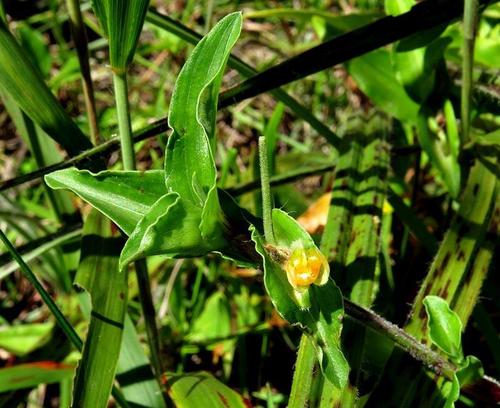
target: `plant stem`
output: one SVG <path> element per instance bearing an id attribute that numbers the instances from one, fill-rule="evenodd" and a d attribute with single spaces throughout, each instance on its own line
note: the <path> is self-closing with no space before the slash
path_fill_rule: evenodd
<path id="1" fill-rule="evenodd" d="M 145 322 L 147 337 L 151 355 L 151 360 L 157 380 L 162 388 L 161 376 L 164 371 L 161 364 L 159 336 L 156 321 L 156 314 L 152 298 L 149 278 L 146 261 L 140 260 L 135 263 L 135 268 L 136 276 L 139 288 L 139 298 Z M 124 170 L 135 170 L 136 166 L 133 140 L 131 128 L 129 108 L 128 95 L 126 72 L 120 72 L 114 71 L 113 74 L 118 121 L 123 164 Z"/>
<path id="2" fill-rule="evenodd" d="M 128 90 L 126 72 L 113 71 L 113 78 L 115 94 L 116 106 L 118 118 L 119 136 L 122 155 L 123 166 L 125 170 L 135 170 L 136 167 L 130 118 L 130 113 L 128 97 Z"/>
<path id="3" fill-rule="evenodd" d="M 471 92 L 473 81 L 472 77 L 474 61 L 474 48 L 476 31 L 478 16 L 478 0 L 465 0 L 464 6 L 463 29 L 464 40 L 463 45 L 462 78 L 461 107 L 462 131 L 462 146 L 468 142 L 470 137 L 470 108 Z"/>
<path id="4" fill-rule="evenodd" d="M 421 361 L 426 366 L 437 374 L 445 377 L 451 380 L 456 370 L 455 366 L 436 352 L 432 350 L 427 346 L 421 343 L 415 338 L 402 329 L 370 310 L 356 304 L 345 298 L 344 299 L 344 305 L 346 313 L 352 318 L 380 333 L 389 338 L 397 345 L 417 360 Z"/>
<path id="5" fill-rule="evenodd" d="M 266 138 L 262 135 L 258 140 L 259 153 L 260 175 L 261 182 L 262 202 L 263 223 L 264 229 L 264 236 L 267 243 L 274 244 L 275 242 L 272 223 L 272 201 L 270 187 L 268 158 Z"/>
<path id="6" fill-rule="evenodd" d="M 86 30 L 82 17 L 79 0 L 66 0 L 72 37 L 75 45 L 79 61 L 80 69 L 82 76 L 82 81 L 85 104 L 89 123 L 91 140 L 94 145 L 100 144 L 99 128 L 98 127 L 94 93 L 91 75 Z"/>
<path id="7" fill-rule="evenodd" d="M 313 377 L 313 373 L 317 360 L 313 344 L 306 334 L 302 334 L 295 366 L 295 368 L 290 396 L 288 403 L 288 408 L 302 408 L 308 406 L 308 404 Z"/>
<path id="8" fill-rule="evenodd" d="M 160 343 L 158 330 L 156 322 L 156 314 L 151 294 L 151 287 L 147 269 L 146 261 L 144 259 L 136 262 L 135 263 L 136 276 L 139 290 L 139 297 L 144 317 L 148 341 L 151 351 L 151 361 L 153 366 L 154 372 L 159 379 L 164 371 L 160 354 Z"/>

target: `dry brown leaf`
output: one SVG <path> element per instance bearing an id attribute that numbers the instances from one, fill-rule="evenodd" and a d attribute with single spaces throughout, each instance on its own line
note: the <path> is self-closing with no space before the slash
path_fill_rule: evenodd
<path id="1" fill-rule="evenodd" d="M 297 221 L 305 228 L 308 233 L 313 234 L 322 232 L 326 224 L 331 198 L 331 192 L 329 192 L 324 194 L 317 200 L 311 204 L 308 208 L 302 215 L 298 217 Z"/>

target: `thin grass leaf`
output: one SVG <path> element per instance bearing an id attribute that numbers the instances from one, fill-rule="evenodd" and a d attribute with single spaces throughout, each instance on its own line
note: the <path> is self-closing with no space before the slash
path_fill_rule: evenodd
<path id="1" fill-rule="evenodd" d="M 82 358 L 77 368 L 73 396 L 73 405 L 85 407 L 100 407 L 106 405 L 110 395 L 114 379 L 119 355 L 125 315 L 128 289 L 127 282 L 127 274 L 119 273 L 118 268 L 118 260 L 123 241 L 110 221 L 101 214 L 94 210 L 88 215 L 84 225 L 82 244 L 81 261 L 74 283 L 88 292 L 92 302 L 92 309 L 89 328 L 83 349 Z"/>
<path id="2" fill-rule="evenodd" d="M 57 142 L 72 156 L 92 147 L 89 141 L 63 109 L 44 82 L 37 68 L 33 66 L 29 58 L 8 29 L 4 22 L 0 22 L 0 61 L 0 87 L 2 91 L 7 92 L 25 113 L 52 138 Z"/>
<path id="3" fill-rule="evenodd" d="M 21 364 L 10 367 L 0 368 L 0 392 L 4 392 L 35 387 L 41 384 L 51 384 L 72 378 L 74 370 L 74 366 L 66 364 L 50 361 L 40 361 L 35 363 L 31 363 Z"/>

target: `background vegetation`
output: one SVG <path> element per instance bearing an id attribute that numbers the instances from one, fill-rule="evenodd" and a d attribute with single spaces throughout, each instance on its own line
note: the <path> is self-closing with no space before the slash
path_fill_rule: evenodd
<path id="1" fill-rule="evenodd" d="M 498 279 L 500 112 L 500 7 L 497 1 L 368 0 L 234 1 L 43 1 L 31 2 L 2 1 L 0 29 L 0 239 L 0 406 L 59 407 L 74 406 L 179 407 L 492 406 L 500 402 L 499 284 Z M 324 274 L 300 288 L 290 274 L 290 259 L 300 259 L 311 270 L 316 264 Z M 195 52 L 193 47 L 213 28 Z M 329 262 L 329 277 L 322 257 Z"/>

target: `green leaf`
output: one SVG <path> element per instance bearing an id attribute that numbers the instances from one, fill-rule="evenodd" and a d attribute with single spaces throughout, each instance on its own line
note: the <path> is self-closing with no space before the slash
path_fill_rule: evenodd
<path id="1" fill-rule="evenodd" d="M 127 66 L 131 63 L 143 25 L 149 2 L 149 0 L 137 0 L 124 2 L 120 0 L 92 0 L 92 6 L 109 41 L 109 50 L 111 67 L 116 70 L 125 70 Z"/>
<path id="2" fill-rule="evenodd" d="M 127 274 L 119 273 L 118 266 L 119 254 L 124 241 L 117 232 L 111 221 L 93 209 L 86 219 L 83 232 L 81 259 L 75 280 L 75 284 L 84 289 L 90 294 L 92 305 L 90 324 L 84 346 L 81 360 L 78 366 L 75 380 L 73 398 L 73 405 L 95 407 L 106 406 L 111 392 L 120 350 L 126 308 L 128 287 L 127 282 Z"/>
<path id="3" fill-rule="evenodd" d="M 428 125 L 429 113 L 424 110 L 418 114 L 417 123 L 417 134 L 420 145 L 428 155 L 431 162 L 438 171 L 448 191 L 453 198 L 457 197 L 460 191 L 460 183 L 461 173 L 459 164 L 457 158 L 453 155 L 454 147 L 453 142 L 451 147 L 449 141 L 436 135 L 430 130 Z"/>
<path id="4" fill-rule="evenodd" d="M 233 13 L 220 21 L 197 45 L 181 70 L 174 89 L 169 114 L 169 125 L 174 130 L 167 143 L 165 163 L 165 180 L 168 193 L 158 200 L 132 233 L 122 253 L 120 264 L 122 268 L 131 261 L 147 256 L 157 254 L 192 256 L 202 255 L 212 250 L 217 250 L 228 245 L 223 235 L 225 228 L 216 188 L 216 170 L 213 153 L 218 95 L 224 69 L 232 47 L 236 41 L 241 30 L 241 13 Z"/>
<path id="5" fill-rule="evenodd" d="M 411 9 L 414 4 L 414 0 L 385 0 L 384 2 L 384 6 L 386 14 L 394 16 L 402 14 L 407 12 Z"/>
<path id="6" fill-rule="evenodd" d="M 426 296 L 423 301 L 428 317 L 428 322 L 429 334 L 432 342 L 452 358 L 459 361 L 463 358 L 461 346 L 461 336 L 462 324 L 459 317 L 450 308 L 447 302 L 439 296 Z"/>
<path id="7" fill-rule="evenodd" d="M 419 48 L 424 47 L 428 45 L 440 36 L 446 28 L 448 24 L 444 24 L 433 28 L 422 31 L 405 38 L 399 41 L 395 47 L 395 51 L 400 52 L 410 51 Z"/>
<path id="8" fill-rule="evenodd" d="M 12 98 L 26 114 L 52 138 L 61 145 L 72 156 L 92 147 L 90 142 L 61 106 L 44 82 L 38 69 L 32 63 L 26 52 L 18 43 L 5 24 L 0 21 L 0 70 L 0 88 L 9 94 Z"/>
<path id="9" fill-rule="evenodd" d="M 404 88 L 400 83 L 397 78 L 392 65 L 389 52 L 383 49 L 379 49 L 354 59 L 348 63 L 348 70 L 364 93 L 381 109 L 400 120 L 414 122 L 416 119 L 419 109 L 419 105 L 412 100 L 407 94 Z"/>
<path id="10" fill-rule="evenodd" d="M 459 399 L 460 395 L 460 384 L 455 374 L 452 381 L 446 381 L 441 388 L 441 392 L 447 397 L 444 404 L 444 408 L 455 408 L 455 402 Z"/>
<path id="11" fill-rule="evenodd" d="M 126 234 L 130 235 L 143 216 L 148 213 L 153 205 L 166 191 L 163 171 L 155 170 L 143 172 L 137 171 L 105 171 L 94 174 L 86 170 L 79 170 L 71 168 L 54 172 L 45 176 L 45 181 L 53 189 L 68 189 L 72 191 L 115 222 Z"/>
<path id="12" fill-rule="evenodd" d="M 133 406 L 143 406 L 153 408 L 165 408 L 165 402 L 158 382 L 152 372 L 149 360 L 145 353 L 145 349 L 139 340 L 139 336 L 128 314 L 125 319 L 120 354 L 117 367 L 116 378 L 127 401 Z"/>
<path id="13" fill-rule="evenodd" d="M 461 387 L 469 385 L 481 379 L 485 374 L 481 361 L 477 357 L 469 355 L 465 359 L 464 363 L 462 363 L 459 369 L 456 374 Z"/>
<path id="14" fill-rule="evenodd" d="M 30 353 L 39 347 L 43 346 L 50 338 L 50 334 L 54 326 L 53 323 L 47 322 L 49 323 L 34 323 L 12 326 L 6 326 L 0 327 L 0 347 L 18 356 L 23 356 Z"/>
<path id="15" fill-rule="evenodd" d="M 59 382 L 71 378 L 75 368 L 71 365 L 50 361 L 40 361 L 33 363 L 28 363 L 0 369 L 0 392 L 12 391 L 12 390 L 32 388 L 42 384 L 50 384 Z"/>
<path id="16" fill-rule="evenodd" d="M 215 338 L 219 338 L 229 336 L 231 333 L 231 309 L 229 301 L 222 291 L 217 291 L 208 298 L 202 312 L 193 323 L 188 334 L 186 339 L 193 342 L 201 342 Z"/>
<path id="17" fill-rule="evenodd" d="M 309 334 L 315 347 L 318 360 L 325 376 L 338 387 L 343 387 L 346 383 L 349 370 L 348 364 L 340 348 L 340 336 L 342 328 L 342 319 L 344 315 L 342 295 L 340 291 L 333 281 L 329 280 L 322 286 L 311 285 L 305 294 L 299 295 L 290 284 L 282 265 L 276 261 L 276 256 L 270 254 L 266 248 L 263 237 L 252 227 L 252 239 L 255 243 L 257 252 L 262 256 L 264 267 L 264 280 L 267 291 L 277 311 L 291 324 L 298 324 L 305 332 Z M 274 209 L 272 213 L 273 228 L 277 247 L 286 248 L 292 248 L 298 244 L 305 248 L 315 248 L 314 242 L 307 232 L 292 218 L 279 209 Z M 306 297 L 310 306 L 305 306 L 300 296 Z"/>
<path id="18" fill-rule="evenodd" d="M 170 395 L 177 408 L 192 408 L 196 407 L 213 408 L 244 408 L 248 406 L 245 402 L 242 396 L 237 393 L 219 381 L 210 374 L 206 372 L 197 372 L 199 373 L 177 374 L 173 374 L 167 375 L 167 384 Z"/>

